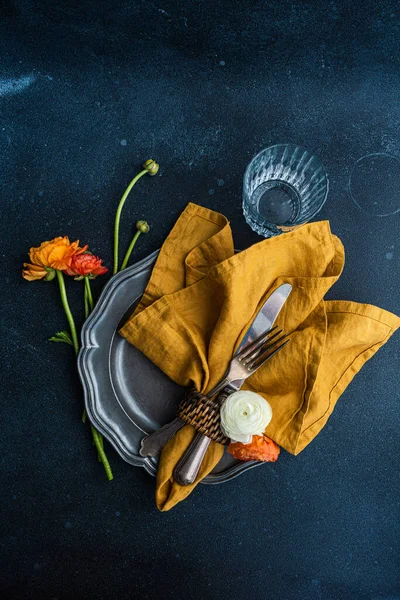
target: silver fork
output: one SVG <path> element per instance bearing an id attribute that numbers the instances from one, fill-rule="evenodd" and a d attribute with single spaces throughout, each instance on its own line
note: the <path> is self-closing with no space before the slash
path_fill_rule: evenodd
<path id="1" fill-rule="evenodd" d="M 243 371 L 243 366 L 240 362 L 240 358 L 249 357 L 250 353 L 258 352 L 269 336 L 270 340 L 276 337 L 281 331 L 276 332 L 277 326 L 265 331 L 252 343 L 246 346 L 234 356 L 222 381 L 213 389 L 207 395 L 208 399 L 214 396 L 225 387 L 235 380 L 240 379 Z M 152 457 L 157 455 L 166 444 L 185 423 L 181 418 L 175 418 L 172 422 L 168 423 L 142 440 L 139 454 L 144 457 Z M 275 331 L 274 337 L 270 335 Z"/>
<path id="2" fill-rule="evenodd" d="M 229 394 L 239 389 L 245 380 L 263 365 L 286 345 L 290 340 L 282 330 L 278 330 L 266 343 L 267 336 L 263 335 L 260 342 L 257 340 L 252 344 L 246 348 L 232 360 L 229 371 L 234 371 L 235 377 L 231 382 L 236 382 L 236 386 L 225 385 L 225 389 L 216 400 L 220 405 L 224 401 Z M 175 481 L 181 485 L 188 485 L 194 482 L 206 452 L 212 440 L 203 434 L 198 433 L 185 452 L 175 468 L 173 474 Z M 267 332 L 271 333 L 276 327 Z M 274 342 L 270 341 L 278 336 Z M 221 390 L 221 385 L 216 386 Z"/>

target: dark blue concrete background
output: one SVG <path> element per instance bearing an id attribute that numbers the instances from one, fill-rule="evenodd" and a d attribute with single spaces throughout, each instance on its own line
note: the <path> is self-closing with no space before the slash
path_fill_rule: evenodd
<path id="1" fill-rule="evenodd" d="M 2 1 L 0 12 L 0 127 L 2 300 L 1 338 L 3 347 L 1 416 L 2 430 L 1 598 L 43 599 L 96 598 L 145 598 L 317 600 L 389 600 L 400 599 L 399 484 L 399 336 L 395 336 L 363 369 L 344 394 L 326 428 L 298 458 L 284 452 L 278 462 L 252 471 L 226 485 L 200 486 L 189 499 L 165 515 L 156 512 L 153 478 L 126 464 L 108 447 L 115 479 L 109 484 L 95 458 L 88 429 L 80 423 L 82 395 L 70 348 L 45 341 L 66 325 L 55 284 L 23 282 L 19 270 L 29 247 L 59 234 L 81 239 L 111 264 L 113 215 L 121 193 L 143 160 L 152 157 L 161 163 L 160 177 L 142 179 L 127 203 L 123 218 L 122 242 L 127 245 L 137 218 L 147 219 L 153 229 L 137 243 L 136 260 L 159 247 L 185 204 L 192 200 L 227 214 L 239 249 L 260 240 L 245 224 L 241 210 L 241 185 L 244 169 L 255 152 L 276 142 L 296 142 L 317 153 L 329 171 L 330 193 L 320 218 L 330 218 L 332 229 L 344 242 L 347 260 L 344 274 L 329 296 L 368 302 L 399 313 L 399 216 L 380 218 L 360 211 L 345 191 L 354 161 L 371 151 L 400 155 L 400 19 L 396 1 L 265 2 L 259 1 L 178 1 L 148 2 L 92 0 L 69 2 Z M 70 284 L 72 305 L 80 304 L 80 286 Z"/>

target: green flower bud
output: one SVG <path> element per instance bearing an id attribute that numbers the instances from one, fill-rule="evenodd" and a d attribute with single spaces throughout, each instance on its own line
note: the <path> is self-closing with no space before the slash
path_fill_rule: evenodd
<path id="1" fill-rule="evenodd" d="M 136 223 L 136 228 L 142 233 L 146 233 L 148 232 L 150 228 L 147 222 L 142 220 L 141 220 Z"/>
<path id="2" fill-rule="evenodd" d="M 143 168 L 147 170 L 149 174 L 149 175 L 153 176 L 156 175 L 159 169 L 159 164 L 154 161 L 155 160 L 150 159 L 146 160 L 143 164 Z"/>

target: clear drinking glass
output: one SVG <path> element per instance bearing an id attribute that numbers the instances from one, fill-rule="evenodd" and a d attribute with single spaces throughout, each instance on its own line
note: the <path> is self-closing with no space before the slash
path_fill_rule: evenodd
<path id="1" fill-rule="evenodd" d="M 255 156 L 247 167 L 244 177 L 243 194 L 243 210 L 246 221 L 254 231 L 265 237 L 271 237 L 294 229 L 312 219 L 319 211 L 325 202 L 328 192 L 328 178 L 324 167 L 317 157 L 301 147 L 291 144 L 280 144 L 265 149 Z"/>

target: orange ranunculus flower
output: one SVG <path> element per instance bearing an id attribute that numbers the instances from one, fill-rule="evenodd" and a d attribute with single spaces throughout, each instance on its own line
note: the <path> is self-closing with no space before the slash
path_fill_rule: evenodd
<path id="1" fill-rule="evenodd" d="M 64 271 L 68 275 L 79 277 L 89 276 L 94 278 L 105 273 L 109 270 L 102 265 L 103 260 L 96 256 L 90 253 L 83 253 L 85 254 L 73 255 L 70 267 Z"/>
<path id="2" fill-rule="evenodd" d="M 58 270 L 65 270 L 71 265 L 72 257 L 76 254 L 80 254 L 86 251 L 88 247 L 87 245 L 81 249 L 79 246 L 79 241 L 70 242 L 68 236 L 54 238 L 53 240 L 44 242 L 37 248 L 31 248 L 29 253 L 31 262 L 36 265 L 44 267 L 51 268 Z"/>
<path id="3" fill-rule="evenodd" d="M 244 461 L 250 461 L 254 460 L 266 462 L 275 462 L 279 456 L 280 450 L 279 446 L 272 440 L 265 435 L 261 436 L 253 435 L 251 444 L 244 444 L 240 442 L 231 443 L 228 448 L 228 452 L 236 459 Z"/>
<path id="4" fill-rule="evenodd" d="M 79 246 L 79 241 L 70 242 L 68 236 L 54 238 L 53 240 L 43 242 L 39 247 L 30 249 L 29 256 L 32 264 L 28 263 L 24 263 L 23 278 L 30 280 L 41 279 L 47 276 L 51 270 L 66 270 L 71 264 L 73 256 L 85 252 L 88 246 L 81 248 Z"/>

